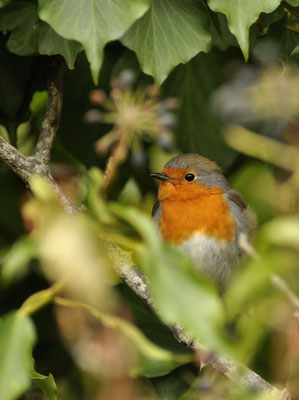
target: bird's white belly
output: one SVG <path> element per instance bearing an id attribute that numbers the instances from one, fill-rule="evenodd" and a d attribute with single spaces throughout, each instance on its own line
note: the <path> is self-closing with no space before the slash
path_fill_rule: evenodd
<path id="1" fill-rule="evenodd" d="M 194 264 L 208 276 L 217 284 L 224 287 L 235 266 L 238 262 L 240 258 L 240 251 L 235 241 L 236 240 L 231 241 L 219 240 L 205 236 L 202 234 L 198 233 L 188 240 L 181 244 L 181 248 L 189 255 Z"/>

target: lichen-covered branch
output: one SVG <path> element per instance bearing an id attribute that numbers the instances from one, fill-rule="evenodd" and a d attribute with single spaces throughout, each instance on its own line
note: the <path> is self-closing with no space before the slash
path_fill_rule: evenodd
<path id="1" fill-rule="evenodd" d="M 0 160 L 4 162 L 11 169 L 29 186 L 33 175 L 38 175 L 47 179 L 51 184 L 58 196 L 67 213 L 75 213 L 79 211 L 79 208 L 75 206 L 73 202 L 64 194 L 51 175 L 49 163 L 50 159 L 50 153 L 59 125 L 62 103 L 62 65 L 60 59 L 54 59 L 49 76 L 48 88 L 49 94 L 47 107 L 44 118 L 42 123 L 40 135 L 35 150 L 31 156 L 25 156 L 14 147 L 7 142 L 1 135 L 0 138 Z"/>
<path id="2" fill-rule="evenodd" d="M 52 148 L 59 125 L 63 96 L 62 84 L 63 74 L 63 66 L 61 58 L 58 57 L 53 59 L 51 69 L 48 80 L 48 102 L 44 118 L 42 122 L 40 134 L 33 155 L 36 159 L 37 158 L 45 163 L 48 163 L 50 159 L 50 152 Z"/>

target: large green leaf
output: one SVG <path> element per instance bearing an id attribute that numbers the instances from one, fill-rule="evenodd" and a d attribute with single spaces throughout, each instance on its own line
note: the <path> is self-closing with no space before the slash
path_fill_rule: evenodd
<path id="1" fill-rule="evenodd" d="M 269 13 L 276 9 L 282 0 L 263 0 L 255 1 L 233 0 L 208 0 L 208 4 L 211 9 L 216 12 L 220 12 L 226 15 L 228 22 L 228 26 L 237 39 L 244 56 L 245 60 L 247 60 L 249 55 L 249 28 L 258 18 L 261 12 Z"/>
<path id="2" fill-rule="evenodd" d="M 17 311 L 6 315 L 0 320 L 0 396 L 1 400 L 12 400 L 16 399 L 30 387 L 31 381 L 29 375 L 31 367 L 31 357 L 32 347 L 35 341 L 35 330 L 30 318 L 22 313 Z"/>
<path id="3" fill-rule="evenodd" d="M 55 31 L 65 38 L 77 40 L 82 44 L 91 63 L 91 68 L 94 80 L 97 81 L 103 57 L 103 49 L 107 42 L 121 37 L 134 21 L 142 16 L 149 6 L 149 0 L 87 0 L 83 1 L 71 0 L 53 0 L 50 2 L 47 0 L 39 0 L 39 12 L 40 18 L 52 26 Z"/>
<path id="4" fill-rule="evenodd" d="M 13 53 L 20 55 L 27 55 L 39 52 L 40 54 L 51 55 L 61 54 L 64 58 L 69 68 L 73 68 L 75 59 L 79 51 L 83 48 L 78 42 L 65 39 L 60 36 L 46 23 L 38 20 L 37 5 L 27 2 L 18 2 L 10 5 L 0 10 L 0 30 L 5 31 L 10 31 L 10 36 L 7 43 L 7 48 Z"/>
<path id="5" fill-rule="evenodd" d="M 207 11 L 199 1 L 193 0 L 152 0 L 151 8 L 147 13 L 132 26 L 122 39 L 122 42 L 128 47 L 136 52 L 142 68 L 144 72 L 153 76 L 158 84 L 162 83 L 173 68 L 180 63 L 185 63 L 201 51 L 207 52 L 210 48 L 211 38 L 208 30 L 209 18 Z"/>
<path id="6" fill-rule="evenodd" d="M 73 69 L 77 54 L 82 50 L 81 44 L 73 40 L 67 40 L 62 37 L 55 32 L 48 24 L 40 20 L 37 25 L 36 34 L 37 38 L 38 50 L 40 54 L 51 55 L 59 54 L 63 56 L 69 68 Z"/>
<path id="7" fill-rule="evenodd" d="M 163 94 L 166 96 L 176 96 L 180 101 L 181 105 L 178 111 L 178 123 L 175 130 L 176 138 L 179 147 L 182 152 L 194 152 L 199 153 L 215 161 L 223 167 L 229 166 L 236 157 L 236 153 L 225 144 L 221 134 L 222 122 L 213 111 L 211 107 L 211 98 L 213 91 L 221 82 L 221 70 L 225 60 L 222 54 L 218 51 L 213 50 L 210 54 L 200 54 L 188 63 L 177 67 L 165 82 L 163 86 Z"/>

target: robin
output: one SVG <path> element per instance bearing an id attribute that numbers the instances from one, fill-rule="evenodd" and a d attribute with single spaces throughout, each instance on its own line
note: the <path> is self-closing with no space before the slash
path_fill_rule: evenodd
<path id="1" fill-rule="evenodd" d="M 254 213 L 248 209 L 239 192 L 231 188 L 217 164 L 198 154 L 189 153 L 176 156 L 166 163 L 161 173 L 150 174 L 161 181 L 158 194 L 158 200 L 154 205 L 152 214 L 159 227 L 164 240 L 180 247 L 188 254 L 196 266 L 214 281 L 218 287 L 224 288 L 234 268 L 239 263 L 242 251 L 239 245 L 239 240 L 242 234 L 250 239 L 255 231 L 257 223 Z"/>

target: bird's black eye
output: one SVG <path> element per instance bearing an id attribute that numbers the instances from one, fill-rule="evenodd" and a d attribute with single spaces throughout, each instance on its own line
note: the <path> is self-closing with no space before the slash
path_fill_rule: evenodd
<path id="1" fill-rule="evenodd" d="M 185 175 L 185 180 L 189 182 L 193 181 L 195 179 L 195 175 L 191 173 Z"/>

